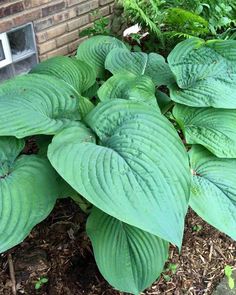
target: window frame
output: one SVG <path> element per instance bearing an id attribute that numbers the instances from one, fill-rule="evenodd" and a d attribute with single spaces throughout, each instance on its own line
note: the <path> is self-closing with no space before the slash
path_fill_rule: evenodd
<path id="1" fill-rule="evenodd" d="M 3 51 L 3 53 L 5 57 L 4 59 L 0 61 L 0 68 L 2 68 L 6 66 L 11 64 L 13 62 L 12 58 L 11 51 L 7 35 L 6 31 L 5 33 L 1 33 L 0 36 L 0 41 L 2 45 Z"/>

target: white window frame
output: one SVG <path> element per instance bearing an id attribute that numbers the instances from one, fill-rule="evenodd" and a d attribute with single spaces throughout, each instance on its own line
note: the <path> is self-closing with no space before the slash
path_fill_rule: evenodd
<path id="1" fill-rule="evenodd" d="M 2 68 L 12 63 L 12 59 L 11 50 L 9 44 L 8 38 L 6 33 L 1 33 L 0 36 L 0 40 L 2 44 L 3 50 L 4 56 L 5 54 L 5 59 L 1 60 L 0 63 L 0 68 Z"/>

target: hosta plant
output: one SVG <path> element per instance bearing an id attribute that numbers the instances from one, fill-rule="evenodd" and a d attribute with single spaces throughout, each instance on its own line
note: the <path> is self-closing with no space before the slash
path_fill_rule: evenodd
<path id="1" fill-rule="evenodd" d="M 96 36 L 81 44 L 75 58 L 56 57 L 40 63 L 29 74 L 4 83 L 0 88 L 0 252 L 4 252 L 22 241 L 29 233 L 32 228 L 49 214 L 58 198 L 71 197 L 79 204 L 82 197 L 93 207 L 88 211 L 87 234 L 91 240 L 96 261 L 101 272 L 108 282 L 117 289 L 137 295 L 154 282 L 161 274 L 168 255 L 169 242 L 181 249 L 184 227 L 184 220 L 189 206 L 205 220 L 232 238 L 236 240 L 236 110 L 236 41 L 206 41 L 195 38 L 180 43 L 170 54 L 167 60 L 155 53 L 130 52 L 120 40 L 107 36 Z M 29 155 L 24 148 L 30 140 L 36 142 L 38 148 L 33 155 Z"/>

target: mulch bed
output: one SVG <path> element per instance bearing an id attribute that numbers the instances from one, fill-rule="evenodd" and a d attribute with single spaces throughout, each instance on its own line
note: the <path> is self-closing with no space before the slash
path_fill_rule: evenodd
<path id="1" fill-rule="evenodd" d="M 36 295 L 117 295 L 123 294 L 112 289 L 99 273 L 92 254 L 90 242 L 85 234 L 85 217 L 78 207 L 68 199 L 58 201 L 56 208 L 46 220 L 36 227 L 25 241 L 0 257 L 0 295 L 12 295 L 12 284 L 9 273 L 9 254 L 12 255 L 16 279 L 17 294 Z M 185 238 L 180 256 L 176 247 L 171 246 L 169 260 L 166 265 L 166 269 L 170 263 L 177 264 L 177 271 L 174 275 L 171 270 L 165 272 L 165 279 L 163 276 L 148 290 L 144 294 L 155 295 L 159 294 L 170 295 L 178 295 L 185 294 L 192 295 L 211 294 L 214 289 L 224 275 L 224 268 L 226 264 L 236 267 L 236 243 L 203 221 L 190 210 L 186 219 Z M 48 277 L 48 282 L 39 289 L 35 291 L 35 284 L 40 277 Z M 199 231 L 194 230 L 194 226 L 199 229 Z"/>

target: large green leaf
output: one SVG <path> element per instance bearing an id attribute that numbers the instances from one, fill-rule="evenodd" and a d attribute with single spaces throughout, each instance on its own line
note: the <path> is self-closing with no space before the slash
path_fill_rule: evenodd
<path id="1" fill-rule="evenodd" d="M 0 103 L 1 107 L 0 118 L 0 136 L 5 135 L 14 136 L 18 138 L 22 138 L 28 136 L 38 134 L 54 134 L 65 126 L 70 124 L 71 120 L 78 120 L 81 116 L 80 114 L 86 106 L 81 102 L 79 94 L 69 85 L 65 82 L 56 78 L 45 75 L 31 74 L 8 81 L 0 86 Z"/>
<path id="2" fill-rule="evenodd" d="M 170 93 L 172 100 L 185 105 L 200 107 L 212 106 L 216 108 L 225 108 L 232 109 L 236 108 L 236 99 L 235 95 L 236 87 L 236 41 L 231 40 L 226 41 L 218 40 L 205 41 L 197 38 L 192 38 L 178 44 L 170 54 L 168 60 L 170 67 L 176 78 L 176 84 L 170 85 Z"/>
<path id="3" fill-rule="evenodd" d="M 80 95 L 79 98 L 79 111 L 82 118 L 83 119 L 95 106 L 90 100 L 89 98 L 85 97 Z"/>
<path id="4" fill-rule="evenodd" d="M 150 77 L 153 81 L 156 86 L 164 85 L 168 85 L 174 82 L 174 78 L 167 63 L 166 63 L 164 58 L 161 55 L 154 53 L 147 54 L 142 52 L 131 52 L 127 49 L 117 48 L 111 51 L 108 55 L 106 59 L 105 64 L 106 69 L 110 71 L 112 74 L 116 74 L 123 70 L 127 70 L 136 75 L 145 75 Z"/>
<path id="5" fill-rule="evenodd" d="M 190 177 L 187 153 L 179 137 L 169 121 L 152 107 L 145 104 L 127 100 L 117 99 L 99 104 L 85 119 L 86 124 L 90 127 L 99 138 L 100 146 L 91 141 L 91 131 L 65 130 L 55 136 L 48 150 L 48 156 L 53 166 L 66 181 L 85 198 L 94 205 L 115 218 L 151 233 L 180 246 L 181 244 L 184 226 L 184 218 L 186 213 L 189 194 Z"/>
<path id="6" fill-rule="evenodd" d="M 139 101 L 143 101 L 154 106 L 158 108 L 156 99 L 155 94 L 155 86 L 152 81 L 148 76 L 142 76 L 133 74 L 127 71 L 123 71 L 116 74 L 106 81 L 100 88 L 98 92 L 99 99 L 102 101 L 118 98 L 134 100 Z"/>
<path id="7" fill-rule="evenodd" d="M 84 92 L 94 84 L 96 80 L 96 75 L 95 70 L 86 63 L 77 59 L 64 56 L 58 56 L 49 59 L 40 63 L 34 67 L 31 71 L 31 73 L 44 74 L 51 76 L 54 76 L 58 78 L 63 80 L 72 86 L 80 93 Z"/>
<path id="8" fill-rule="evenodd" d="M 97 95 L 97 93 L 99 89 L 100 85 L 99 86 L 99 82 L 95 82 L 88 90 L 83 93 L 83 97 L 84 96 L 90 99 L 94 99 Z"/>
<path id="9" fill-rule="evenodd" d="M 184 133 L 187 144 L 199 144 L 204 146 L 210 151 L 218 157 L 223 158 L 236 158 L 236 110 L 217 109 L 211 108 L 194 108 L 181 105 L 176 105 L 173 110 L 173 114 Z"/>
<path id="10" fill-rule="evenodd" d="M 200 146 L 194 146 L 189 153 L 193 177 L 191 190 L 190 205 L 194 211 L 206 221 L 215 227 L 228 235 L 236 241 L 236 163 L 236 159 L 220 159 L 213 155 L 202 147 Z"/>
<path id="11" fill-rule="evenodd" d="M 18 155 L 24 146 L 24 141 L 11 137 L 0 137 L 0 252 L 3 252 L 21 242 L 29 233 L 33 227 L 47 217 L 55 203 L 58 193 L 56 177 L 56 173 L 47 160 L 39 156 L 33 155 L 29 156 L 23 155 L 17 158 Z"/>
<path id="12" fill-rule="evenodd" d="M 166 113 L 166 111 L 168 111 L 174 104 L 174 103 L 167 94 L 163 92 L 158 89 L 157 88 L 155 93 L 157 102 L 162 113 Z"/>
<path id="13" fill-rule="evenodd" d="M 113 37 L 107 36 L 98 35 L 90 38 L 79 45 L 76 56 L 78 59 L 83 61 L 89 64 L 96 72 L 98 77 L 103 78 L 105 70 L 104 65 L 106 57 L 111 50 L 115 48 L 126 48 L 126 46 L 119 40 Z"/>
<path id="14" fill-rule="evenodd" d="M 120 291 L 127 292 L 138 295 L 142 291 L 151 285 L 158 277 L 161 273 L 168 256 L 168 243 L 158 237 L 143 231 L 137 228 L 122 222 L 95 208 L 94 208 L 87 222 L 87 232 L 92 242 L 96 261 L 102 274 L 111 285 Z"/>

